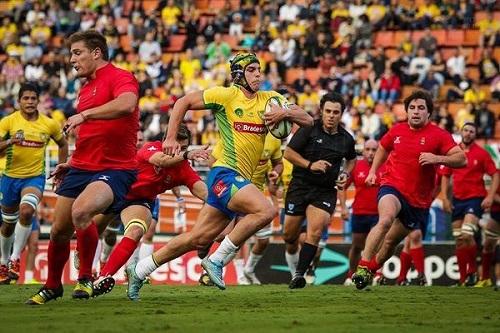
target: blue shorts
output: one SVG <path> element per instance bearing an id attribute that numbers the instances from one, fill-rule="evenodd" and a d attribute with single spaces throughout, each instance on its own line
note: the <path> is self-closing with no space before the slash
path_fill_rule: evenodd
<path id="1" fill-rule="evenodd" d="M 452 221 L 463 220 L 466 214 L 472 214 L 479 218 L 481 218 L 483 214 L 483 209 L 481 208 L 481 204 L 484 198 L 480 197 L 461 200 L 454 197 L 452 200 L 453 209 L 452 214 Z"/>
<path id="2" fill-rule="evenodd" d="M 227 208 L 229 202 L 237 191 L 247 185 L 251 184 L 251 182 L 243 177 L 236 171 L 225 167 L 216 167 L 211 169 L 207 177 L 206 181 L 208 189 L 208 193 L 207 204 L 219 210 L 225 214 L 232 220 L 238 213 L 234 212 Z"/>
<path id="3" fill-rule="evenodd" d="M 7 207 L 18 206 L 21 200 L 21 194 L 22 190 L 28 187 L 33 187 L 38 189 L 42 193 L 44 192 L 45 184 L 46 179 L 44 174 L 41 175 L 27 178 L 15 178 L 4 175 L 1 177 L 0 184 L 0 191 L 1 205 Z"/>
<path id="4" fill-rule="evenodd" d="M 152 212 L 152 219 L 155 219 L 153 220 L 158 221 L 160 206 L 160 201 L 158 197 L 157 197 L 154 202 Z"/>
<path id="5" fill-rule="evenodd" d="M 135 205 L 142 206 L 146 208 L 153 214 L 153 211 L 155 202 L 151 200 L 147 199 L 135 199 L 133 200 L 124 200 L 117 204 L 115 210 L 116 208 L 116 214 L 118 214 L 122 211 L 128 207 Z"/>
<path id="6" fill-rule="evenodd" d="M 76 199 L 84 190 L 88 184 L 97 181 L 104 181 L 111 189 L 114 195 L 114 199 L 113 202 L 104 213 L 119 213 L 123 204 L 124 199 L 132 184 L 136 180 L 137 170 L 114 170 L 92 171 L 88 171 L 75 168 L 70 168 L 56 192 L 58 195 Z"/>
<path id="7" fill-rule="evenodd" d="M 371 229 L 378 221 L 378 215 L 359 215 L 353 214 L 351 218 L 351 223 L 352 233 L 359 233 L 368 234 Z"/>
<path id="8" fill-rule="evenodd" d="M 378 202 L 385 195 L 391 194 L 397 197 L 401 205 L 401 209 L 397 216 L 397 217 L 406 228 L 413 230 L 420 229 L 425 237 L 425 235 L 427 228 L 429 213 L 429 209 L 425 208 L 421 208 L 415 207 L 410 205 L 400 192 L 394 188 L 390 186 L 385 185 L 380 187 L 378 195 Z"/>

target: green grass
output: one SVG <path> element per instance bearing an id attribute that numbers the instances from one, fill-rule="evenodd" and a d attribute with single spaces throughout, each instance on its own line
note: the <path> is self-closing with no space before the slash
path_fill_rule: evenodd
<path id="1" fill-rule="evenodd" d="M 500 332 L 500 293 L 487 288 L 411 287 L 377 287 L 369 291 L 358 291 L 353 288 L 333 285 L 308 287 L 302 290 L 288 290 L 287 285 L 245 286 L 230 286 L 224 292 L 214 288 L 196 286 L 145 286 L 141 292 L 142 302 L 131 302 L 126 298 L 124 286 L 116 286 L 112 293 L 86 301 L 77 301 L 70 298 L 72 287 L 67 285 L 64 298 L 41 306 L 27 306 L 22 303 L 37 290 L 36 286 L 0 286 L 0 332 L 121 332 L 259 332 L 396 332 Z"/>

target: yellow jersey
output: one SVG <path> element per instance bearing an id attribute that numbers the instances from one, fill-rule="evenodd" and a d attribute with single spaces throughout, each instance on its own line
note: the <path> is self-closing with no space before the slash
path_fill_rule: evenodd
<path id="1" fill-rule="evenodd" d="M 280 160 L 282 157 L 281 144 L 281 140 L 276 138 L 269 133 L 266 136 L 264 146 L 259 163 L 253 174 L 251 179 L 252 183 L 256 185 L 259 190 L 264 191 L 264 187 L 266 180 L 266 176 L 268 172 L 272 166 L 271 161 L 276 160 Z"/>
<path id="2" fill-rule="evenodd" d="M 283 199 L 285 199 L 287 190 L 292 178 L 293 164 L 287 160 L 283 158 L 283 171 L 281 175 L 281 179 L 283 187 Z"/>
<path id="3" fill-rule="evenodd" d="M 274 96 L 284 99 L 284 97 L 273 91 L 259 91 L 254 98 L 248 99 L 240 89 L 240 88 L 234 85 L 230 87 L 216 87 L 208 89 L 203 92 L 203 99 L 206 108 L 212 110 L 214 113 L 221 137 L 222 153 L 213 166 L 220 166 L 232 169 L 236 171 L 248 180 L 252 180 L 252 175 L 259 162 L 261 157 L 267 130 L 264 124 L 263 116 L 266 104 L 269 99 Z"/>
<path id="4" fill-rule="evenodd" d="M 63 136 L 60 125 L 54 120 L 40 113 L 36 121 L 29 121 L 24 118 L 19 110 L 7 116 L 0 120 L 0 137 L 4 140 L 15 137 L 17 133 L 22 133 L 24 140 L 18 143 L 10 145 L 6 150 L 6 162 L 4 174 L 10 177 L 19 178 L 25 178 L 37 176 L 44 174 L 45 168 L 45 150 L 51 138 L 58 142 Z"/>

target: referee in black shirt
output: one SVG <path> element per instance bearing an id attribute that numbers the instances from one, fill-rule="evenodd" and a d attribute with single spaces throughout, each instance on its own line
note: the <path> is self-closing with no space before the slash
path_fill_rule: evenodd
<path id="1" fill-rule="evenodd" d="M 321 98 L 320 105 L 321 118 L 315 122 L 313 127 L 299 129 L 294 135 L 285 150 L 284 157 L 293 164 L 292 178 L 286 195 L 285 206 L 284 239 L 287 244 L 287 263 L 291 266 L 295 266 L 289 262 L 298 262 L 295 272 L 289 285 L 289 289 L 302 288 L 306 285 L 304 275 L 316 253 L 323 229 L 329 225 L 331 217 L 334 212 L 337 198 L 337 187 L 341 188 L 346 184 L 347 179 L 355 164 L 356 156 L 354 139 L 346 130 L 339 125 L 345 107 L 345 103 L 341 94 L 333 93 L 328 93 Z M 296 254 L 302 221 L 307 218 L 307 228 L 305 241 L 298 255 Z M 339 171 L 344 158 L 346 162 L 344 170 Z M 295 249 L 295 253 L 289 253 L 291 249 Z"/>

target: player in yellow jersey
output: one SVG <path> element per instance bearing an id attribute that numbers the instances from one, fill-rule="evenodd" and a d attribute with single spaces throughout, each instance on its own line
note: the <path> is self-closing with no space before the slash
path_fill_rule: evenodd
<path id="1" fill-rule="evenodd" d="M 0 229 L 0 250 L 1 254 L 0 279 L 0 284 L 8 283 L 12 280 L 17 280 L 19 276 L 19 258 L 31 231 L 32 218 L 42 197 L 45 185 L 45 149 L 51 138 L 59 145 L 59 163 L 65 162 L 68 155 L 68 146 L 58 123 L 46 116 L 39 113 L 37 109 L 39 98 L 38 88 L 34 84 L 26 83 L 20 87 L 18 98 L 20 110 L 13 113 L 0 121 L 0 152 L 6 152 L 6 166 L 0 184 L 1 211 L 3 223 Z M 14 238 L 14 229 L 16 233 Z"/>
<path id="2" fill-rule="evenodd" d="M 135 268 L 129 271 L 128 297 L 137 300 L 139 290 L 145 277 L 161 265 L 189 251 L 204 247 L 215 239 L 236 214 L 245 215 L 228 235 L 214 253 L 202 261 L 202 265 L 214 283 L 221 289 L 225 289 L 222 273 L 223 262 L 226 256 L 230 255 L 254 233 L 271 222 L 276 215 L 276 210 L 272 205 L 251 181 L 251 177 L 260 160 L 267 130 L 264 121 L 272 125 L 286 118 L 290 121 L 302 126 L 312 126 L 313 118 L 296 105 L 292 105 L 288 110 L 274 105 L 271 112 L 264 114 L 266 103 L 273 96 L 284 98 L 274 91 L 264 92 L 259 90 L 263 78 L 259 61 L 253 53 L 239 53 L 232 59 L 230 65 L 233 85 L 229 87 L 216 87 L 188 94 L 177 101 L 172 110 L 166 137 L 163 146 L 166 154 L 180 154 L 180 146 L 175 137 L 180 124 L 187 110 L 203 110 L 208 109 L 213 110 L 220 133 L 223 150 L 222 157 L 216 161 L 207 178 L 207 184 L 209 191 L 207 203 L 201 210 L 196 224 L 191 231 L 179 235 L 151 256 L 140 261 Z"/>

